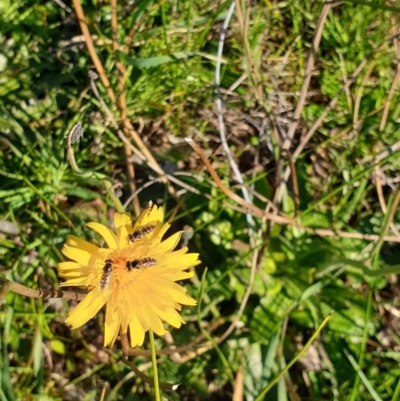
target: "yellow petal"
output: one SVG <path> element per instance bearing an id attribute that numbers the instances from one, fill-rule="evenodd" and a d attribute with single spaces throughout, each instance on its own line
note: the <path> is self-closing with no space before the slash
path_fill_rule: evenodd
<path id="1" fill-rule="evenodd" d="M 162 276 L 172 281 L 176 281 L 188 279 L 193 277 L 194 275 L 194 271 L 186 272 L 185 271 L 179 272 L 177 274 L 176 270 L 171 270 L 173 271 L 165 271 Z"/>
<path id="2" fill-rule="evenodd" d="M 118 243 L 118 248 L 122 248 L 127 245 L 127 240 L 128 232 L 129 234 L 132 230 L 132 221 L 130 213 L 115 213 L 114 216 L 114 225 L 116 232 L 116 234 L 119 240 Z"/>
<path id="3" fill-rule="evenodd" d="M 117 231 L 117 236 L 119 240 L 118 244 L 118 248 L 121 249 L 122 249 L 128 245 L 129 245 L 128 236 L 128 235 L 131 231 L 131 227 L 129 232 L 126 226 L 121 226 Z"/>
<path id="4" fill-rule="evenodd" d="M 147 322 L 150 329 L 155 333 L 160 336 L 165 335 L 166 331 L 158 315 L 152 310 L 148 307 L 147 307 L 143 314 L 143 315 Z"/>
<path id="5" fill-rule="evenodd" d="M 132 305 L 130 295 L 126 286 L 124 286 L 118 290 L 117 295 L 118 300 L 117 301 L 118 308 L 116 313 L 120 314 L 120 322 L 122 332 L 126 333 L 127 331 L 128 325 L 131 319 L 131 317 L 134 312 L 134 305 Z"/>
<path id="6" fill-rule="evenodd" d="M 84 286 L 89 284 L 91 282 L 89 281 L 88 280 L 88 276 L 85 276 L 81 277 L 76 277 L 67 279 L 65 282 L 60 283 L 61 288 L 62 287 L 69 286 Z M 67 278 L 66 274 L 61 277 L 66 278 Z"/>
<path id="7" fill-rule="evenodd" d="M 98 248 L 97 246 L 86 241 L 78 237 L 71 235 L 70 234 L 67 238 L 66 244 L 72 247 L 79 248 L 88 252 L 89 253 L 94 254 L 97 252 Z"/>
<path id="8" fill-rule="evenodd" d="M 193 306 L 197 304 L 197 301 L 192 298 L 188 295 L 187 296 L 186 292 L 185 288 L 184 288 L 179 285 L 175 283 L 172 283 L 172 286 L 166 290 L 169 294 L 171 294 L 175 301 L 181 304 L 186 305 L 191 305 Z"/>
<path id="9" fill-rule="evenodd" d="M 62 262 L 58 263 L 57 268 L 59 272 L 68 271 L 76 269 L 81 269 L 81 265 L 78 263 L 70 261 L 65 261 L 67 262 Z"/>
<path id="10" fill-rule="evenodd" d="M 101 308 L 105 304 L 105 299 L 98 294 L 95 290 L 92 290 L 70 313 L 68 318 L 66 319 L 65 323 L 70 324 L 73 329 L 80 327 L 92 318 Z"/>
<path id="11" fill-rule="evenodd" d="M 131 230 L 132 223 L 131 214 L 129 213 L 120 213 L 116 212 L 114 215 L 114 227 L 116 230 L 123 226 L 127 226 L 129 231 L 130 228 Z"/>
<path id="12" fill-rule="evenodd" d="M 65 244 L 62 249 L 62 253 L 67 257 L 75 261 L 81 265 L 85 266 L 88 265 L 90 258 L 93 255 L 85 250 L 78 249 L 80 248 L 70 247 L 69 245 Z"/>
<path id="13" fill-rule="evenodd" d="M 167 232 L 171 225 L 169 223 L 165 223 L 161 228 L 157 235 L 157 238 L 161 240 L 161 239 L 165 234 Z"/>
<path id="14" fill-rule="evenodd" d="M 158 221 L 163 222 L 164 216 L 163 206 L 158 207 L 156 206 L 158 205 L 154 205 L 151 210 L 149 216 L 149 221 L 154 220 Z"/>
<path id="15" fill-rule="evenodd" d="M 86 277 L 87 275 L 88 274 L 81 269 L 83 268 L 79 268 L 79 269 L 61 272 L 59 272 L 59 276 L 62 278 L 67 279 L 79 278 L 81 279 Z"/>
<path id="16" fill-rule="evenodd" d="M 169 252 L 171 252 L 177 245 L 179 241 L 182 234 L 182 232 L 178 232 L 173 235 L 164 241 L 163 241 L 159 244 L 155 244 L 155 245 L 154 249 L 152 246 L 151 251 L 152 252 L 162 254 Z"/>
<path id="17" fill-rule="evenodd" d="M 201 263 L 198 258 L 198 254 L 192 253 L 185 254 L 180 250 L 173 252 L 159 255 L 154 253 L 150 251 L 152 255 L 157 261 L 157 267 L 163 267 L 168 268 L 171 270 L 175 269 L 176 271 L 186 270 L 191 267 L 193 267 Z M 183 249 L 184 252 L 187 250 Z"/>
<path id="18" fill-rule="evenodd" d="M 110 229 L 102 224 L 93 222 L 89 223 L 86 224 L 86 225 L 101 235 L 106 242 L 109 247 L 113 249 L 117 249 L 118 240 L 114 232 Z"/>
<path id="19" fill-rule="evenodd" d="M 132 348 L 142 346 L 144 341 L 145 333 L 145 332 L 137 317 L 133 316 L 129 324 L 130 342 Z"/>
<path id="20" fill-rule="evenodd" d="M 185 322 L 181 316 L 174 309 L 170 308 L 169 307 L 166 311 L 160 309 L 153 305 L 152 304 L 152 309 L 165 321 L 169 324 L 176 328 L 179 328 L 182 324 L 186 323 Z"/>
<path id="21" fill-rule="evenodd" d="M 149 325 L 147 321 L 143 315 L 144 309 L 143 311 L 141 307 L 140 309 L 139 306 L 136 310 L 136 315 L 145 332 L 149 330 Z"/>
<path id="22" fill-rule="evenodd" d="M 112 347 L 118 335 L 120 326 L 120 315 L 117 313 L 112 313 L 114 312 L 113 308 L 108 306 L 107 304 L 107 308 L 105 322 L 105 326 L 104 345 Z"/>
<path id="23" fill-rule="evenodd" d="M 163 220 L 163 211 L 162 207 L 157 207 L 159 206 L 155 205 L 150 208 L 148 208 L 144 209 L 142 213 L 140 215 L 135 223 L 134 228 L 135 229 L 138 227 L 143 226 L 147 224 L 157 222 L 157 221 L 162 222 Z"/>
<path id="24" fill-rule="evenodd" d="M 83 278 L 87 276 L 91 273 L 92 269 L 84 266 L 82 266 L 78 263 L 69 261 L 70 262 L 62 262 L 57 265 L 58 271 L 59 276 L 63 278 Z"/>
<path id="25" fill-rule="evenodd" d="M 132 310 L 136 311 L 139 307 L 143 308 L 144 300 L 147 305 L 152 304 L 160 306 L 168 305 L 173 306 L 175 301 L 173 297 L 166 290 L 155 283 L 151 278 L 147 279 L 143 278 L 136 286 L 132 286 L 132 291 L 134 294 L 138 294 L 138 298 L 142 299 L 142 302 L 138 301 L 134 303 L 134 306 Z M 147 289 L 146 292 L 136 289 L 139 288 Z"/>

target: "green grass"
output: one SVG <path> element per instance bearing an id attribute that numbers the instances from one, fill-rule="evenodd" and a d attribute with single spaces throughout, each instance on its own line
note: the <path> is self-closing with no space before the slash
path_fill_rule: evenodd
<path id="1" fill-rule="evenodd" d="M 331 318 L 311 347 L 267 395 L 264 400 L 398 400 L 400 396 L 398 305 L 399 243 L 384 240 L 399 231 L 398 192 L 399 150 L 374 158 L 400 140 L 398 81 L 389 97 L 397 66 L 394 36 L 400 10 L 384 1 L 348 1 L 328 11 L 301 117 L 290 148 L 292 154 L 335 96 L 339 97 L 294 162 L 299 194 L 299 221 L 306 227 L 376 235 L 377 241 L 354 237 L 313 234 L 293 225 L 270 225 L 253 215 L 257 236 L 251 246 L 245 212 L 216 186 L 200 160 L 182 138 L 192 137 L 206 153 L 224 184 L 242 196 L 220 143 L 215 104 L 215 67 L 219 36 L 230 2 L 146 0 L 118 3 L 118 38 L 126 71 L 124 91 L 128 118 L 163 171 L 185 173 L 176 177 L 196 192 L 187 191 L 172 181 L 179 196 L 174 198 L 161 180 L 149 185 L 157 176 L 150 163 L 134 158 L 136 188 L 144 187 L 137 197 L 141 208 L 150 200 L 165 206 L 167 217 L 174 216 L 173 230 L 189 225 L 195 232 L 188 245 L 203 261 L 193 282 L 185 285 L 191 295 L 202 300 L 200 309 L 183 308 L 183 315 L 188 323 L 182 329 L 171 331 L 176 346 L 188 345 L 203 332 L 202 344 L 209 344 L 198 355 L 182 351 L 181 360 L 163 356 L 158 368 L 161 382 L 182 383 L 177 392 L 165 395 L 172 400 L 228 400 L 242 391 L 246 400 L 255 400 L 302 349 L 332 310 Z M 3 220 L 11 222 L 17 232 L 0 234 L 0 269 L 3 277 L 33 288 L 59 288 L 55 267 L 63 258 L 60 250 L 68 234 L 95 239 L 83 225 L 90 220 L 110 224 L 110 211 L 116 207 L 107 190 L 109 183 L 121 182 L 124 202 L 131 194 L 125 147 L 90 87 L 88 70 L 95 70 L 74 13 L 55 2 L 2 2 L 0 9 L 0 232 L 5 230 Z M 246 41 L 242 36 L 237 10 L 230 22 L 222 60 L 221 85 L 228 142 L 246 185 L 265 197 L 253 199 L 253 204 L 264 210 L 266 198 L 274 201 L 276 176 L 280 179 L 289 164 L 270 123 L 287 133 L 301 92 L 311 46 L 323 2 L 291 1 L 243 3 L 242 15 L 246 22 Z M 72 331 L 63 323 L 69 309 L 66 301 L 33 300 L 9 292 L 0 310 L 0 400 L 24 400 L 101 399 L 102 386 L 106 386 L 105 400 L 153 400 L 151 388 L 120 361 L 121 351 L 119 343 L 111 350 L 102 348 L 102 313 L 81 329 Z M 111 4 L 88 2 L 82 5 L 98 56 L 115 93 L 119 94 L 117 71 L 111 38 Z M 65 136 L 76 121 L 82 121 L 86 134 L 74 147 L 75 161 L 83 173 L 74 172 L 65 156 Z M 238 315 L 249 285 L 255 251 L 259 257 L 249 298 L 234 329 L 225 341 L 218 341 Z M 292 216 L 296 207 L 292 178 L 277 207 Z M 121 115 L 99 79 L 95 82 L 103 99 L 122 129 Z M 362 68 L 346 91 L 343 84 L 363 62 Z M 148 358 L 136 357 L 135 364 L 147 367 Z M 164 338 L 156 340 L 158 349 L 168 347 Z M 132 28 L 129 50 L 123 49 Z M 391 104 L 384 119 L 384 108 L 389 99 Z M 266 136 L 256 128 L 266 126 Z M 230 89 L 245 74 L 244 81 Z M 126 209 L 133 212 L 132 201 Z"/>

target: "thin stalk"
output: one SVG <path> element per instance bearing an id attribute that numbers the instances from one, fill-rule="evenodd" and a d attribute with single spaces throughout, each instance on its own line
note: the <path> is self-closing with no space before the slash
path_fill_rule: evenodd
<path id="1" fill-rule="evenodd" d="M 303 356 L 309 347 L 314 341 L 318 336 L 321 331 L 325 326 L 331 318 L 332 311 L 323 321 L 309 340 L 305 345 L 298 353 L 274 379 L 263 389 L 255 399 L 255 401 L 261 401 L 265 399 L 265 395 L 271 390 L 273 386 L 277 384 L 279 381 L 288 371 L 294 364 L 298 360 Z"/>
<path id="2" fill-rule="evenodd" d="M 399 400 L 400 392 L 400 379 L 397 384 L 396 388 L 391 401 L 397 401 Z"/>
<path id="3" fill-rule="evenodd" d="M 366 312 L 365 317 L 365 322 L 360 350 L 359 358 L 357 364 L 361 372 L 364 367 L 365 358 L 366 354 L 366 349 L 368 333 L 368 327 L 367 323 L 371 320 L 372 302 L 373 290 L 371 289 L 368 294 L 368 300 Z M 352 392 L 350 396 L 350 401 L 355 401 L 359 399 L 359 395 L 361 379 L 360 375 L 357 375 L 353 387 Z"/>
<path id="4" fill-rule="evenodd" d="M 150 345 L 151 355 L 153 374 L 154 386 L 155 400 L 157 401 L 161 401 L 159 384 L 157 367 L 156 354 L 156 349 L 155 345 L 154 334 L 152 330 L 149 330 L 149 335 Z"/>

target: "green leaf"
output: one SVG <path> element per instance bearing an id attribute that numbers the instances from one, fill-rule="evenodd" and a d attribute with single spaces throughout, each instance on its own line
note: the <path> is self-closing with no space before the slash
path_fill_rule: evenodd
<path id="1" fill-rule="evenodd" d="M 33 351 L 33 370 L 36 377 L 42 367 L 43 357 L 42 347 L 43 347 L 41 330 L 39 326 L 37 326 L 35 330 L 32 353 Z"/>
<path id="2" fill-rule="evenodd" d="M 270 379 L 273 372 L 276 368 L 274 361 L 279 343 L 279 337 L 276 333 L 271 339 L 271 343 L 267 346 L 257 343 L 253 343 L 250 347 L 246 347 L 243 356 L 243 371 L 244 389 L 246 400 L 251 401 L 255 399 L 262 389 L 266 386 Z"/>
<path id="3" fill-rule="evenodd" d="M 135 59 L 125 55 L 123 55 L 123 58 L 127 64 L 140 68 L 146 68 L 155 67 L 169 63 L 174 62 L 185 60 L 195 56 L 199 56 L 211 60 L 216 60 L 215 56 L 199 52 L 193 52 L 187 51 L 189 52 L 178 52 L 167 55 L 153 57 L 147 58 L 139 58 Z"/>
<path id="4" fill-rule="evenodd" d="M 65 345 L 62 341 L 58 340 L 51 340 L 50 343 L 51 349 L 55 352 L 60 355 L 65 355 L 66 353 L 66 349 Z"/>

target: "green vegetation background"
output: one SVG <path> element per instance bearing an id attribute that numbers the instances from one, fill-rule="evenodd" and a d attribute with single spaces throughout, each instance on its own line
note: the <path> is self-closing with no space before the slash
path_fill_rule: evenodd
<path id="1" fill-rule="evenodd" d="M 375 234 L 378 240 L 313 235 L 290 225 L 267 225 L 254 217 L 255 228 L 263 230 L 257 240 L 260 262 L 254 267 L 245 213 L 218 189 L 201 162 L 182 138 L 191 137 L 203 148 L 223 182 L 241 195 L 220 143 L 215 104 L 215 67 L 219 36 L 231 2 L 140 0 L 118 3 L 118 40 L 121 45 L 130 43 L 120 58 L 126 69 L 125 93 L 128 117 L 163 170 L 180 179 L 188 188 L 171 182 L 181 199 L 177 202 L 147 164 L 134 157 L 135 181 L 141 208 L 150 199 L 165 206 L 169 217 L 175 212 L 173 228 L 178 231 L 188 224 L 195 232 L 188 246 L 199 253 L 204 264 L 196 270 L 198 279 L 186 284 L 191 296 L 199 297 L 202 275 L 207 265 L 201 309 L 184 308 L 185 328 L 171 333 L 176 346 L 191 344 L 205 329 L 216 342 L 237 316 L 254 270 L 254 284 L 240 320 L 228 338 L 218 345 L 203 337 L 200 343 L 207 346 L 197 355 L 186 351 L 178 357 L 163 357 L 159 365 L 161 381 L 182 384 L 176 393 L 165 395 L 170 400 L 254 400 L 302 347 L 333 309 L 331 320 L 307 352 L 263 399 L 270 400 L 399 400 L 400 391 L 400 326 L 398 281 L 400 244 L 384 240 L 385 234 L 399 238 L 399 153 L 394 145 L 400 141 L 398 79 L 400 54 L 399 35 L 400 9 L 388 1 L 350 1 L 337 4 L 328 11 L 300 122 L 290 149 L 292 153 L 337 94 L 338 99 L 294 163 L 299 189 L 300 222 L 308 227 L 334 229 L 350 233 Z M 108 224 L 113 204 L 104 182 L 121 182 L 124 202 L 131 195 L 125 148 L 91 88 L 88 71 L 95 70 L 71 4 L 60 1 L 0 1 L 0 267 L 3 277 L 33 288 L 59 288 L 55 265 L 63 259 L 59 249 L 70 232 L 89 239 L 93 238 L 83 223 L 93 220 Z M 263 196 L 253 199 L 257 207 L 266 208 L 263 199 L 273 197 L 278 160 L 288 163 L 272 133 L 270 121 L 275 121 L 284 139 L 300 95 L 312 43 L 325 2 L 304 0 L 272 1 L 243 1 L 242 14 L 247 22 L 243 33 L 236 11 L 228 27 L 223 56 L 221 88 L 228 142 L 247 186 Z M 102 314 L 74 333 L 62 323 L 69 309 L 66 301 L 32 300 L 9 292 L 0 312 L 0 400 L 99 400 L 105 385 L 105 400 L 152 400 L 150 388 L 120 361 L 121 348 L 102 349 Z M 114 91 L 118 93 L 118 78 L 111 38 L 111 4 L 87 0 L 82 4 L 94 44 Z M 74 173 L 65 157 L 65 134 L 80 120 L 86 133 L 74 146 L 76 163 L 85 174 Z M 296 202 L 291 179 L 279 208 L 293 217 Z M 121 117 L 98 79 L 99 92 L 119 123 Z M 137 366 L 147 366 L 147 358 L 134 358 Z M 164 339 L 157 340 L 158 348 L 168 347 Z M 343 89 L 355 70 L 354 82 Z"/>

